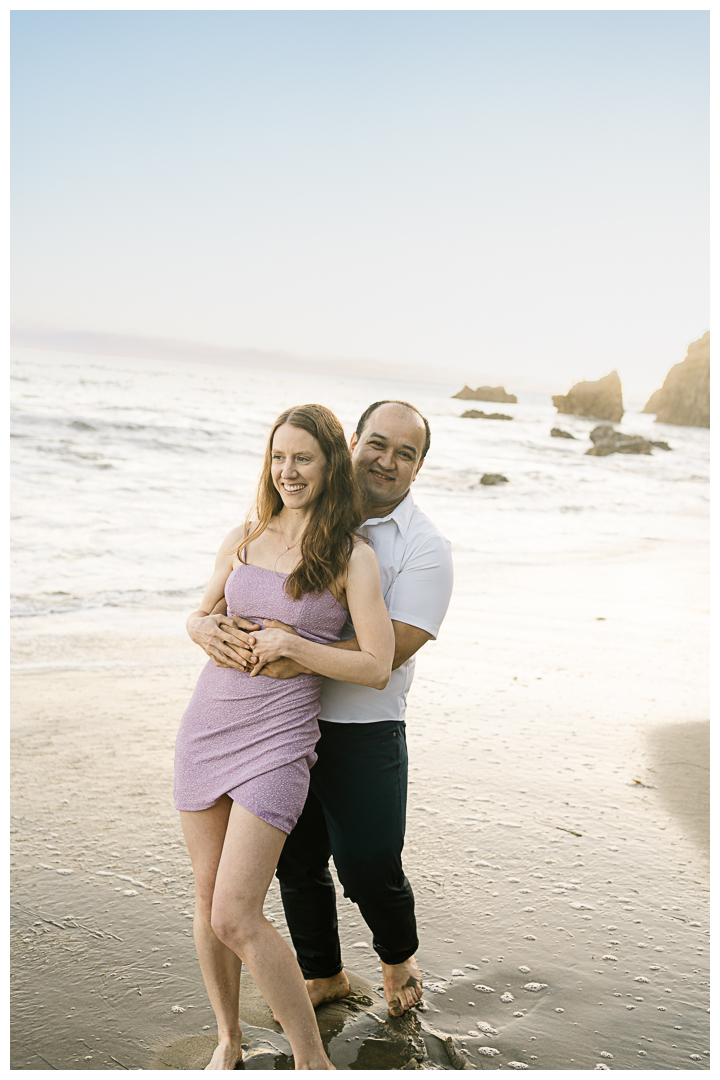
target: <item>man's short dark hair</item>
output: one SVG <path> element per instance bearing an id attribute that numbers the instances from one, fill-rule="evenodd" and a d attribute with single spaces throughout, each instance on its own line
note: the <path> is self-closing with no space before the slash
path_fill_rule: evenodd
<path id="1" fill-rule="evenodd" d="M 426 434 L 425 441 L 420 460 L 424 459 L 428 452 L 431 440 L 431 434 L 428 421 L 419 411 L 416 407 L 405 401 L 394 399 L 389 399 L 376 402 L 372 404 L 364 411 L 359 420 L 356 429 L 356 433 L 359 438 L 363 431 L 367 421 L 373 412 L 382 405 L 389 404 L 396 404 L 411 410 L 417 414 L 423 422 Z"/>

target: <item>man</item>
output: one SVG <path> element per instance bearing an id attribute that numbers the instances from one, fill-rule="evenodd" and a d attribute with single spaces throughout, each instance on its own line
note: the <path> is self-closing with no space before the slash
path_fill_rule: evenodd
<path id="1" fill-rule="evenodd" d="M 436 636 L 449 604 L 452 586 L 450 544 L 415 505 L 409 490 L 424 462 L 430 443 L 430 425 L 412 405 L 398 401 L 375 402 L 363 413 L 349 444 L 366 518 L 360 531 L 369 539 L 378 558 L 384 594 L 395 632 L 395 653 L 390 683 L 382 690 L 324 679 L 319 722 L 321 734 L 307 802 L 297 825 L 287 839 L 277 869 L 287 922 L 311 999 L 315 1005 L 345 997 L 351 988 L 342 966 L 334 889 L 328 863 L 331 854 L 346 896 L 356 903 L 373 934 L 373 947 L 381 960 L 385 995 L 391 1015 L 401 1015 L 422 997 L 422 978 L 415 956 L 418 945 L 413 893 L 402 867 L 407 791 L 407 755 L 404 714 L 418 649 Z M 217 613 L 188 625 L 189 634 L 217 664 L 245 669 L 255 661 L 251 653 L 253 624 Z M 264 675 L 289 678 L 303 671 L 292 660 L 282 659 L 263 668 Z M 349 619 L 339 648 L 358 648 Z"/>

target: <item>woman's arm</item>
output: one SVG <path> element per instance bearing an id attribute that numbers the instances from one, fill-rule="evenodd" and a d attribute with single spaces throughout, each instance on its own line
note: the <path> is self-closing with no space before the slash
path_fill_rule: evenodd
<path id="1" fill-rule="evenodd" d="M 243 527 L 231 531 L 221 545 L 216 558 L 215 567 L 198 610 L 191 613 L 186 622 L 186 628 L 191 639 L 202 646 L 217 666 L 235 667 L 244 670 L 248 651 L 247 634 L 238 628 L 233 620 L 224 614 L 212 613 L 224 596 L 225 584 L 232 570 L 233 554 L 243 539 L 244 533 Z M 251 630 L 259 629 L 255 623 L 246 625 Z"/>
<path id="2" fill-rule="evenodd" d="M 266 629 L 252 634 L 256 641 L 253 652 L 259 661 L 251 674 L 256 675 L 264 664 L 283 656 L 290 658 L 320 675 L 382 689 L 387 685 L 391 673 L 394 650 L 394 636 L 391 621 L 383 598 L 377 558 L 367 544 L 356 544 L 349 562 L 346 589 L 347 600 L 359 647 L 358 651 L 348 651 L 309 641 L 298 635 L 288 633 L 280 629 Z"/>

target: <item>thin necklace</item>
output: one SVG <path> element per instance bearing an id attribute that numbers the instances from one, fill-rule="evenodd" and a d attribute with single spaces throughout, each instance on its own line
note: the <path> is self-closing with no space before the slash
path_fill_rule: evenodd
<path id="1" fill-rule="evenodd" d="M 292 545 L 287 545 L 283 529 L 278 518 L 278 523 L 283 541 L 285 544 L 285 552 L 281 554 L 283 554 L 295 547 L 302 539 L 302 534 L 299 539 Z"/>

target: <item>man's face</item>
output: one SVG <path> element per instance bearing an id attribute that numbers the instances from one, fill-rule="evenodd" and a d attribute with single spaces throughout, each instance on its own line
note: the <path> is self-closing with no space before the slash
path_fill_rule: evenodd
<path id="1" fill-rule="evenodd" d="M 422 464 L 421 458 L 426 436 L 424 423 L 418 414 L 406 407 L 394 404 L 385 404 L 376 409 L 369 417 L 360 436 L 353 434 L 350 444 L 355 475 L 366 509 L 384 510 L 388 512 L 403 499 L 417 475 Z"/>

